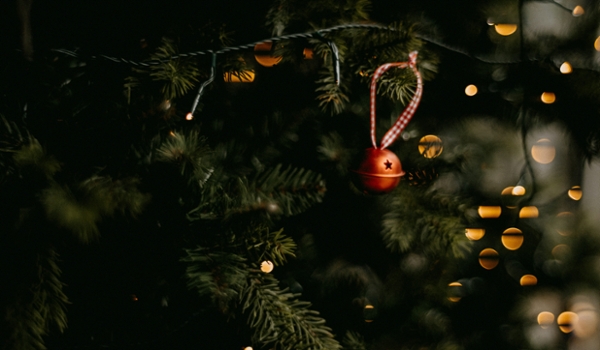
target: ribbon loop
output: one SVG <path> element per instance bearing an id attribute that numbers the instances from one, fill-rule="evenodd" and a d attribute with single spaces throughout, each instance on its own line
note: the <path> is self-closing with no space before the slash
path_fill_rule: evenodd
<path id="1" fill-rule="evenodd" d="M 377 68 L 373 75 L 370 86 L 370 109 L 371 131 L 371 140 L 374 148 L 377 149 L 376 134 L 376 115 L 375 111 L 376 93 L 376 85 L 377 81 L 383 74 L 386 71 L 393 67 L 403 68 L 410 67 L 413 71 L 417 79 L 417 86 L 414 95 L 410 102 L 399 116 L 393 126 L 387 131 L 382 140 L 380 149 L 384 149 L 391 145 L 399 136 L 413 116 L 420 102 L 422 94 L 423 86 L 421 75 L 416 67 L 418 52 L 414 51 L 409 54 L 408 62 L 403 62 L 387 63 Z"/>

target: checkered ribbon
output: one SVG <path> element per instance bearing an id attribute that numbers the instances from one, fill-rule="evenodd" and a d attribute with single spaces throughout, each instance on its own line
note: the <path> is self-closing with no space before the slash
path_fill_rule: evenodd
<path id="1" fill-rule="evenodd" d="M 423 88 L 422 79 L 420 74 L 416 67 L 416 63 L 418 52 L 414 51 L 409 54 L 409 58 L 408 62 L 398 62 L 385 64 L 377 68 L 372 77 L 370 88 L 370 108 L 371 130 L 371 138 L 374 149 L 377 149 L 376 140 L 376 115 L 375 111 L 376 93 L 376 81 L 382 76 L 384 72 L 393 67 L 405 68 L 410 67 L 413 71 L 417 79 L 417 87 L 413 98 L 400 115 L 390 130 L 384 136 L 381 143 L 380 149 L 384 149 L 391 145 L 399 136 L 413 116 L 420 102 Z"/>

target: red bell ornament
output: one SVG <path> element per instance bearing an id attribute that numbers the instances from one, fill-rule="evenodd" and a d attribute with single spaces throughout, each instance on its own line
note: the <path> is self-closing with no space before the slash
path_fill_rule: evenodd
<path id="1" fill-rule="evenodd" d="M 383 194 L 392 191 L 399 183 L 401 178 L 404 174 L 400 160 L 392 151 L 385 149 L 369 148 L 365 150 L 364 157 L 358 169 L 354 171 L 357 175 L 361 188 L 368 193 L 373 194 Z"/>
<path id="2" fill-rule="evenodd" d="M 372 77 L 370 88 L 370 105 L 371 139 L 373 147 L 365 150 L 364 157 L 361 162 L 358 169 L 353 170 L 358 180 L 358 186 L 363 189 L 366 193 L 373 194 L 383 194 L 392 191 L 399 183 L 402 175 L 404 175 L 400 160 L 393 152 L 386 149 L 389 146 L 397 139 L 413 116 L 420 102 L 422 94 L 422 79 L 419 72 L 416 67 L 417 52 L 414 51 L 409 54 L 409 58 L 408 62 L 398 62 L 385 64 L 377 68 Z M 377 147 L 375 134 L 376 124 L 375 102 L 376 98 L 376 81 L 384 72 L 393 67 L 403 68 L 410 67 L 413 71 L 417 79 L 417 86 L 413 98 L 400 115 L 392 127 L 384 136 L 381 143 L 381 146 Z"/>

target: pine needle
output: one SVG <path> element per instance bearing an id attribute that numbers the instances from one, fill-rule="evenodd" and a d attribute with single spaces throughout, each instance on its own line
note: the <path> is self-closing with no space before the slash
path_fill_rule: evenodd
<path id="1" fill-rule="evenodd" d="M 245 288 L 248 272 L 244 258 L 235 254 L 223 252 L 209 252 L 206 248 L 198 247 L 199 248 L 186 250 L 187 255 L 181 260 L 189 264 L 186 270 L 187 284 L 189 288 L 196 289 L 200 296 L 209 296 L 214 303 L 224 313 L 228 313 L 237 301 L 240 292 Z"/>
<path id="2" fill-rule="evenodd" d="M 341 349 L 340 344 L 335 340 L 330 328 L 325 325 L 325 320 L 319 316 L 319 312 L 309 309 L 311 303 L 297 300 L 295 295 L 279 288 L 277 280 L 272 275 L 261 273 L 256 273 L 250 276 L 249 282 L 241 296 L 242 311 L 248 315 L 248 324 L 254 331 L 253 340 L 257 343 L 268 345 L 281 350 L 321 350 L 325 349 L 332 350 Z"/>

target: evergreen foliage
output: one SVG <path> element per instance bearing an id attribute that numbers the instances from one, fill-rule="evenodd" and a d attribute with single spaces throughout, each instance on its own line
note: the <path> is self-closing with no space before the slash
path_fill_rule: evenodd
<path id="1" fill-rule="evenodd" d="M 388 249 L 395 252 L 419 251 L 431 256 L 438 256 L 440 252 L 447 250 L 448 258 L 464 258 L 470 250 L 470 244 L 464 234 L 465 230 L 466 218 L 464 211 L 467 206 L 454 198 L 433 192 L 423 194 L 423 189 L 411 187 L 405 184 L 399 186 L 388 204 L 390 211 L 384 215 L 382 235 Z"/>
<path id="2" fill-rule="evenodd" d="M 355 332 L 349 331 L 347 331 L 342 341 L 344 350 L 366 350 L 368 349 L 367 345 L 364 341 L 363 336 Z"/>
<path id="3" fill-rule="evenodd" d="M 246 239 L 246 245 L 249 252 L 255 258 L 254 261 L 261 261 L 265 260 L 270 261 L 276 266 L 284 264 L 289 257 L 294 259 L 295 255 L 294 252 L 296 248 L 296 244 L 292 238 L 283 234 L 283 228 L 272 233 L 268 227 L 262 227 L 258 226 Z"/>
<path id="4" fill-rule="evenodd" d="M 254 341 L 260 344 L 271 345 L 277 348 L 288 350 L 303 349 L 309 350 L 324 349 L 341 349 L 340 345 L 334 338 L 329 328 L 324 326 L 325 320 L 320 317 L 318 312 L 309 309 L 311 303 L 296 300 L 297 295 L 280 289 L 277 282 L 270 274 L 252 273 L 249 278 L 249 282 L 241 297 L 242 310 L 248 314 L 248 325 L 255 330 Z"/>
<path id="5" fill-rule="evenodd" d="M 6 309 L 4 317 L 8 323 L 9 333 L 2 349 L 42 350 L 46 349 L 43 338 L 55 329 L 62 333 L 67 327 L 67 319 L 66 312 L 68 299 L 63 290 L 63 284 L 60 280 L 61 271 L 57 264 L 58 255 L 52 247 L 44 251 L 40 251 L 37 255 L 38 264 L 36 277 L 26 294 L 19 295 L 13 304 Z"/>
<path id="6" fill-rule="evenodd" d="M 178 53 L 175 43 L 165 38 L 162 43 L 150 57 L 151 61 L 160 61 L 162 64 L 151 65 L 149 74 L 152 79 L 163 83 L 161 91 L 165 99 L 169 100 L 183 95 L 191 89 L 198 81 L 198 77 L 200 74 L 196 61 L 184 58 L 174 59 L 170 58 Z"/>
<path id="7" fill-rule="evenodd" d="M 181 260 L 188 263 L 186 275 L 188 281 L 188 287 L 197 289 L 200 296 L 206 296 L 210 297 L 215 305 L 224 313 L 229 313 L 231 309 L 235 307 L 239 298 L 240 293 L 246 285 L 249 272 L 244 258 L 238 255 L 219 251 L 211 252 L 205 248 L 197 247 L 199 248 L 186 250 L 187 256 Z"/>
<path id="8" fill-rule="evenodd" d="M 546 112 L 560 122 L 557 134 L 582 136 L 576 143 L 590 155 L 599 154 L 597 122 L 578 126 L 570 117 L 572 104 L 536 107 L 538 90 L 550 85 L 567 96 L 566 89 L 593 101 L 596 82 L 577 87 L 575 75 L 561 81 L 552 61 L 566 59 L 561 56 L 519 64 L 519 80 L 509 74 L 509 65 L 455 67 L 456 58 L 448 54 L 444 81 L 436 81 L 443 51 L 436 50 L 423 33 L 428 22 L 415 24 L 403 11 L 418 4 L 386 4 L 388 27 L 318 31 L 335 24 L 374 23 L 371 0 L 277 0 L 256 6 L 266 9 L 266 25 L 257 29 L 256 40 L 263 40 L 264 30 L 279 35 L 303 32 L 317 33 L 275 42 L 271 54 L 284 56 L 274 68 L 253 64 L 251 48 L 220 51 L 216 68 L 206 62 L 212 52 L 234 43 L 227 25 L 209 20 L 211 12 L 194 11 L 193 38 L 180 37 L 173 27 L 141 51 L 145 65 L 113 70 L 112 62 L 61 57 L 67 50 L 41 54 L 12 76 L 11 67 L 0 68 L 0 271 L 9 276 L 0 296 L 0 328 L 5 334 L 3 349 L 43 349 L 67 329 L 68 291 L 62 278 L 91 274 L 95 266 L 61 266 L 58 252 L 106 262 L 119 253 L 113 297 L 130 296 L 133 288 L 145 289 L 147 300 L 162 300 L 160 312 L 148 304 L 130 312 L 145 326 L 155 321 L 172 342 L 190 305 L 211 304 L 196 315 L 216 314 L 222 324 L 238 326 L 235 341 L 251 341 L 255 349 L 302 350 L 367 349 L 478 349 L 490 333 L 517 348 L 528 348 L 526 328 L 537 319 L 520 312 L 522 324 L 507 326 L 505 306 L 526 295 L 520 309 L 536 298 L 515 281 L 528 269 L 540 276 L 540 286 L 565 287 L 558 305 L 568 304 L 566 297 L 579 277 L 594 287 L 594 277 L 566 276 L 585 258 L 584 266 L 597 269 L 594 234 L 580 234 L 575 224 L 544 242 L 542 238 L 560 216 L 530 225 L 514 210 L 548 197 L 548 188 L 561 195 L 583 176 L 535 179 L 541 165 L 530 160 L 526 142 Z M 367 145 L 368 85 L 375 69 L 383 63 L 405 61 L 409 52 L 419 50 L 418 68 L 427 84 L 419 115 L 397 141 L 407 176 L 391 194 L 376 198 L 357 192 L 348 181 L 353 159 Z M 474 195 L 503 202 L 493 185 L 480 189 L 482 179 L 524 183 L 534 190 L 510 202 L 483 242 L 468 242 L 464 229 L 474 222 Z M 414 94 L 415 76 L 408 68 L 387 71 L 378 82 L 377 96 L 385 101 L 378 110 L 378 134 L 391 125 L 386 115 L 396 116 Z M 499 247 L 497 229 L 506 224 L 523 226 L 527 252 L 503 251 L 504 270 L 473 272 L 475 264 L 463 264 L 480 243 Z M 435 168 L 417 152 L 414 137 L 452 127 L 444 153 L 446 167 Z M 111 339 L 117 326 L 96 324 L 92 335 L 112 334 L 88 347 L 132 346 L 143 335 Z M 478 107 L 465 107 L 462 83 L 475 81 L 476 73 L 487 78 Z M 507 153 L 514 154 L 520 173 L 509 180 L 499 171 L 492 178 L 488 162 L 501 169 Z M 200 83 L 214 76 L 215 80 L 206 90 L 192 121 L 184 117 Z M 571 337 L 531 348 L 556 348 L 583 337 L 575 331 Z M 245 79 L 256 72 L 256 85 L 231 83 L 220 73 Z M 442 177 L 452 172 L 459 185 L 452 191 L 443 191 Z M 184 311 L 168 313 L 166 289 Z M 549 217 L 561 202 L 549 200 L 539 211 Z M 582 167 L 579 150 L 553 156 L 577 159 L 570 164 Z M 522 40 L 532 33 L 521 26 L 519 59 L 527 59 Z M 588 109 L 578 107 L 572 114 L 597 115 L 597 100 Z M 271 275 L 257 269 L 263 260 L 277 267 Z M 449 283 L 470 274 L 459 289 L 449 292 Z M 470 30 L 480 36 L 489 28 L 482 20 Z M 181 55 L 191 46 L 209 55 Z M 333 45 L 339 50 L 340 73 L 337 77 Z M 329 291 L 341 291 L 332 303 L 325 302 Z M 108 306 L 120 312 L 128 307 L 119 301 Z M 504 123 L 474 116 L 483 111 Z M 312 61 L 301 56 L 305 48 L 315 52 Z M 61 268 L 80 269 L 80 274 L 62 274 Z M 379 319 L 364 317 L 367 304 Z M 463 325 L 469 313 L 475 314 L 469 329 Z M 554 180 L 570 184 L 565 188 L 553 189 Z M 77 297 L 77 277 L 68 281 Z M 599 297 L 589 290 L 589 307 Z M 538 83 L 538 70 L 551 77 Z M 594 220 L 588 218 L 586 230 L 593 231 Z M 564 210 L 576 211 L 577 205 L 569 202 Z M 223 326 L 224 338 L 235 333 Z M 377 320 L 380 329 L 367 328 Z M 14 59 L 1 56 L 0 63 Z M 499 10 L 482 5 L 484 11 Z M 187 303 L 188 296 L 199 303 Z"/>

